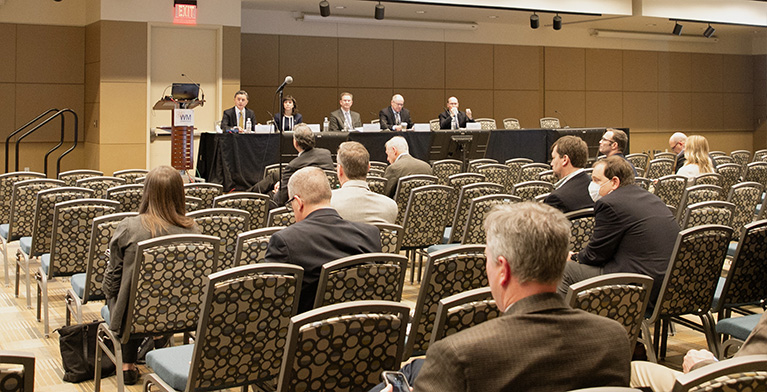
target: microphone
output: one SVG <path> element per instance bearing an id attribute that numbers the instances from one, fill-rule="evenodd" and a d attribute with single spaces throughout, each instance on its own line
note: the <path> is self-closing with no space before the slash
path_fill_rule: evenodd
<path id="1" fill-rule="evenodd" d="M 558 114 L 562 119 L 562 120 L 565 124 L 566 125 L 562 128 L 569 128 L 569 124 L 568 126 L 567 123 L 563 114 L 557 110 L 555 108 L 554 112 Z"/>
<path id="2" fill-rule="evenodd" d="M 266 112 L 269 116 L 269 119 L 274 120 L 274 117 L 274 116 L 271 112 L 267 110 Z M 273 124 L 274 131 L 276 132 L 278 128 L 277 127 L 277 123 L 274 121 L 273 120 L 272 126 Z"/>
<path id="3" fill-rule="evenodd" d="M 199 83 L 198 83 L 193 80 L 187 75 L 185 73 L 181 73 L 181 77 L 185 77 L 194 84 L 197 85 L 200 90 L 202 94 L 202 101 L 204 101 L 204 91 Z M 202 104 L 201 105 L 202 107 Z"/>
<path id="4" fill-rule="evenodd" d="M 287 75 L 283 83 L 279 86 L 275 93 L 276 93 L 284 89 L 285 86 L 289 84 L 292 84 L 293 80 L 292 76 Z"/>

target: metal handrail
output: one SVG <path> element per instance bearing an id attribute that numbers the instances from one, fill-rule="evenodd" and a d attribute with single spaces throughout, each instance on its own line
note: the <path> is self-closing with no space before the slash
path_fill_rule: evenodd
<path id="1" fill-rule="evenodd" d="M 41 118 L 49 113 L 59 111 L 59 109 L 51 108 L 42 113 L 27 123 L 10 134 L 8 136 L 6 139 L 5 148 L 5 173 L 8 173 L 9 165 L 9 142 L 11 138 Z M 17 157 L 16 164 L 16 170 L 18 170 L 18 159 Z M 18 157 L 18 153 L 18 148 L 16 156 Z"/>
<path id="2" fill-rule="evenodd" d="M 15 151 L 15 170 L 18 171 L 19 165 L 19 144 L 24 138 L 57 117 L 61 117 L 61 135 L 59 144 L 54 147 L 45 154 L 44 161 L 44 172 L 47 176 L 48 172 L 47 163 L 48 156 L 54 151 L 63 145 L 65 128 L 64 113 L 71 113 L 74 117 L 74 144 L 58 158 L 57 162 L 56 175 L 58 176 L 60 169 L 60 163 L 62 158 L 73 150 L 77 146 L 78 128 L 79 123 L 77 114 L 72 109 L 67 108 L 65 109 L 59 110 L 54 114 L 22 135 L 16 142 Z"/>

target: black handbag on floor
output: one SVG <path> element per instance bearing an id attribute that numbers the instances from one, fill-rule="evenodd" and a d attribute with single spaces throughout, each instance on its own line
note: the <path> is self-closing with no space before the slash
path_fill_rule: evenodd
<path id="1" fill-rule="evenodd" d="M 95 369 L 96 338 L 99 322 L 94 320 L 94 322 L 61 327 L 57 330 L 60 336 L 60 349 L 63 367 L 65 372 L 63 378 L 64 381 L 75 383 L 94 379 Z M 115 374 L 115 366 L 106 354 L 102 353 L 101 369 L 103 378 Z"/>

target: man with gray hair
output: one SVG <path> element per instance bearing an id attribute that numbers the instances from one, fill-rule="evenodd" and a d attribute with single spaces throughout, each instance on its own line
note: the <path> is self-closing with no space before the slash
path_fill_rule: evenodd
<path id="1" fill-rule="evenodd" d="M 403 96 L 399 94 L 395 94 L 392 98 L 390 106 L 381 110 L 379 113 L 379 125 L 382 130 L 401 131 L 405 130 L 413 125 L 410 117 L 410 113 L 408 109 L 404 108 L 404 100 Z"/>
<path id="2" fill-rule="evenodd" d="M 669 149 L 677 154 L 676 159 L 676 163 L 674 173 L 677 173 L 684 164 L 686 160 L 684 156 L 684 153 L 686 145 L 687 137 L 684 133 L 680 132 L 674 132 L 669 139 Z"/>
<path id="3" fill-rule="evenodd" d="M 380 234 L 377 228 L 368 224 L 352 222 L 342 219 L 330 205 L 331 191 L 326 175 L 321 169 L 314 167 L 306 167 L 295 172 L 288 182 L 288 193 L 290 198 L 285 205 L 295 213 L 296 223 L 272 235 L 270 239 L 265 257 L 267 262 L 289 263 L 303 267 L 304 272 L 298 312 L 304 312 L 313 309 L 319 276 L 323 265 L 331 261 L 348 256 L 381 251 Z"/>
<path id="4" fill-rule="evenodd" d="M 338 163 L 337 173 L 341 188 L 332 191 L 331 205 L 339 214 L 343 218 L 347 220 L 372 224 L 377 223 L 385 223 L 394 224 L 398 213 L 397 204 L 390 198 L 371 191 L 366 181 L 366 176 L 369 169 L 369 152 L 362 144 L 352 141 L 341 143 L 338 149 L 337 158 Z"/>
<path id="5" fill-rule="evenodd" d="M 406 139 L 401 136 L 395 136 L 385 143 L 387 161 L 391 164 L 385 169 L 384 176 L 387 180 L 387 182 L 384 190 L 384 194 L 392 198 L 394 197 L 399 179 L 406 176 L 418 174 L 423 174 L 432 175 L 432 169 L 429 164 L 410 155 L 408 145 Z"/>

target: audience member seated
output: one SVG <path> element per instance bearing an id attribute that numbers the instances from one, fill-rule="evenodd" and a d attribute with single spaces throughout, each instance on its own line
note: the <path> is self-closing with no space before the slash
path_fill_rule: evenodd
<path id="1" fill-rule="evenodd" d="M 606 155 L 608 157 L 615 155 L 620 157 L 627 161 L 631 167 L 635 178 L 638 175 L 633 165 L 626 158 L 624 154 L 628 144 L 628 136 L 624 131 L 611 128 L 607 128 L 606 132 L 603 135 L 599 143 L 598 149 L 600 154 Z"/>
<path id="2" fill-rule="evenodd" d="M 248 92 L 241 90 L 235 93 L 235 106 L 223 112 L 220 128 L 225 131 L 238 132 L 244 132 L 248 118 L 253 126 L 257 123 L 254 111 L 245 107 L 248 103 Z"/>
<path id="3" fill-rule="evenodd" d="M 685 158 L 684 153 L 687 140 L 687 136 L 683 133 L 679 132 L 675 132 L 669 139 L 669 149 L 676 154 L 676 164 L 674 169 L 674 173 L 677 173 L 682 166 L 683 166 L 685 162 Z"/>
<path id="4" fill-rule="evenodd" d="M 285 206 L 294 210 L 296 223 L 272 235 L 270 239 L 265 257 L 266 262 L 288 263 L 300 266 L 304 269 L 304 273 L 298 309 L 299 313 L 307 311 L 313 308 L 320 272 L 323 264 L 343 257 L 366 253 L 381 252 L 380 233 L 376 227 L 368 224 L 346 221 L 330 206 L 331 192 L 327 177 L 321 169 L 314 167 L 307 167 L 297 171 L 290 178 L 288 185 L 289 202 Z"/>
<path id="5" fill-rule="evenodd" d="M 382 130 L 403 131 L 409 127 L 412 128 L 413 124 L 411 119 L 409 110 L 404 107 L 404 99 L 402 95 L 397 94 L 392 97 L 390 106 L 383 109 L 379 112 L 379 125 Z"/>
<path id="6" fill-rule="evenodd" d="M 409 154 L 409 147 L 404 137 L 396 136 L 387 141 L 385 145 L 387 160 L 390 164 L 385 170 L 384 175 L 387 181 L 384 191 L 385 194 L 392 198 L 394 198 L 399 178 L 406 176 L 420 174 L 432 175 L 432 169 L 429 164 L 414 157 Z"/>
<path id="7" fill-rule="evenodd" d="M 678 170 L 677 174 L 686 177 L 691 181 L 695 177 L 701 174 L 714 172 L 713 163 L 709 156 L 709 144 L 705 137 L 698 135 L 692 135 L 687 140 L 684 152 L 684 165 Z"/>
<path id="8" fill-rule="evenodd" d="M 193 219 L 186 217 L 183 181 L 178 171 L 168 166 L 162 166 L 152 170 L 147 174 L 138 216 L 127 218 L 120 222 L 110 242 L 110 259 L 103 280 L 103 289 L 107 299 L 106 303 L 110 312 L 109 328 L 120 338 L 127 327 L 123 325 L 129 303 L 129 296 L 136 256 L 137 245 L 141 241 L 164 235 L 199 233 Z M 139 372 L 135 365 L 140 344 L 143 338 L 135 338 L 122 345 L 123 372 L 125 384 L 133 386 L 139 379 Z"/>
<path id="9" fill-rule="evenodd" d="M 559 287 L 559 292 L 564 295 L 571 284 L 603 274 L 623 272 L 644 274 L 653 278 L 654 282 L 648 309 L 652 308 L 657 297 L 680 229 L 669 209 L 657 196 L 635 185 L 631 165 L 621 157 L 611 156 L 594 164 L 589 192 L 595 203 L 595 221 L 594 230 L 588 245 L 578 253 L 571 253 L 565 268 L 563 279 Z"/>
<path id="10" fill-rule="evenodd" d="M 591 180 L 588 174 L 583 169 L 588 159 L 588 147 L 585 141 L 575 136 L 568 135 L 557 139 L 552 146 L 551 157 L 551 166 L 554 173 L 560 180 L 555 184 L 556 189 L 545 198 L 544 202 L 566 213 L 572 211 L 594 207 L 594 202 L 589 195 L 588 188 Z"/>
<path id="11" fill-rule="evenodd" d="M 465 112 L 458 110 L 459 104 L 457 97 L 452 97 L 448 98 L 446 110 L 439 114 L 440 129 L 454 129 L 465 128 L 467 122 L 474 122 L 471 110 L 467 108 Z"/>
<path id="12" fill-rule="evenodd" d="M 302 116 L 298 111 L 295 100 L 292 96 L 288 95 L 282 99 L 282 105 L 281 112 L 274 115 L 274 123 L 278 131 L 291 131 L 298 124 L 302 123 Z"/>
<path id="13" fill-rule="evenodd" d="M 613 320 L 570 308 L 556 291 L 565 264 L 571 225 L 561 212 L 545 204 L 527 202 L 495 207 L 484 222 L 487 235 L 486 270 L 492 295 L 503 315 L 447 337 L 431 345 L 427 351 L 425 360 L 418 359 L 401 369 L 414 383 L 414 391 L 561 391 L 600 386 L 628 386 L 631 354 L 626 330 Z"/>
<path id="14" fill-rule="evenodd" d="M 302 124 L 297 124 L 294 129 L 293 140 L 293 146 L 298 152 L 298 156 L 292 160 L 284 167 L 281 179 L 277 173 L 263 179 L 250 188 L 248 191 L 271 195 L 273 204 L 272 208 L 284 205 L 288 198 L 287 185 L 290 178 L 297 170 L 309 166 L 314 167 L 318 167 L 323 170 L 335 170 L 330 151 L 322 148 L 315 148 L 315 137 L 308 125 Z"/>
<path id="15" fill-rule="evenodd" d="M 339 103 L 341 107 L 337 110 L 330 113 L 329 122 L 329 131 L 352 131 L 356 128 L 362 127 L 361 117 L 358 113 L 350 110 L 353 103 L 353 94 L 346 92 L 341 94 Z"/>
<path id="16" fill-rule="evenodd" d="M 369 169 L 369 153 L 363 145 L 357 142 L 349 141 L 341 144 L 338 149 L 337 159 L 338 163 L 337 173 L 341 188 L 332 191 L 331 205 L 343 219 L 355 222 L 360 222 L 372 224 L 379 223 L 394 224 L 397 216 L 398 210 L 396 202 L 390 198 L 371 191 L 366 181 L 367 173 Z"/>

